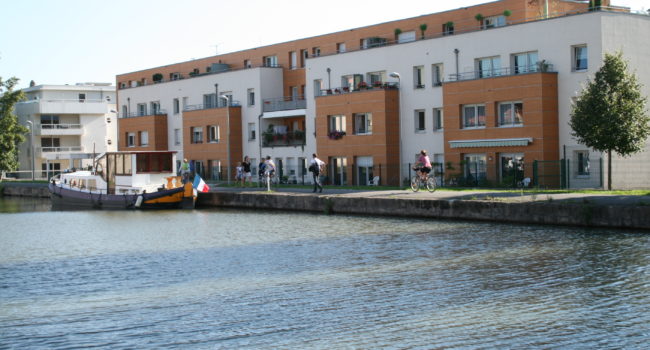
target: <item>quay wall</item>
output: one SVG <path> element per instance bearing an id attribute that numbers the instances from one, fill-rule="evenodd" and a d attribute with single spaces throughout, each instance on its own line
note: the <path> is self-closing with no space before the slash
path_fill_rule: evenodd
<path id="1" fill-rule="evenodd" d="M 511 202 L 476 200 L 439 199 L 413 199 L 370 197 L 322 196 L 297 193 L 272 193 L 250 192 L 246 193 L 224 192 L 201 193 L 196 207 L 223 207 L 257 209 L 320 212 L 328 214 L 347 214 L 415 217 L 441 219 L 474 220 L 500 222 L 598 227 L 650 229 L 650 206 L 602 205 L 590 203 L 534 202 L 515 203 Z"/>

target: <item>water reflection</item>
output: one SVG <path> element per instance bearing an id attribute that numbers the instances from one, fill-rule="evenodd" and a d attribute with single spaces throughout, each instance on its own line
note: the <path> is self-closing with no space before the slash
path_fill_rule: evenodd
<path id="1" fill-rule="evenodd" d="M 129 211 L 39 212 L 2 215 L 4 226 L 0 237 L 0 344 L 12 348 L 65 348 L 74 347 L 127 348 L 397 348 L 534 348 L 538 347 L 583 348 L 587 347 L 640 348 L 650 340 L 647 332 L 650 283 L 649 236 L 632 232 L 445 221 L 226 210 L 200 210 L 192 211 Z"/>

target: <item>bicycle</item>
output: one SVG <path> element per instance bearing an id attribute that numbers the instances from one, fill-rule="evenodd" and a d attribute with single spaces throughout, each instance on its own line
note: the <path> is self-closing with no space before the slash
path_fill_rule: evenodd
<path id="1" fill-rule="evenodd" d="M 430 176 L 427 174 L 423 177 L 417 174 L 411 178 L 411 188 L 413 192 L 419 191 L 420 187 L 426 187 L 429 192 L 433 192 L 437 189 L 437 185 L 436 181 L 435 176 Z"/>

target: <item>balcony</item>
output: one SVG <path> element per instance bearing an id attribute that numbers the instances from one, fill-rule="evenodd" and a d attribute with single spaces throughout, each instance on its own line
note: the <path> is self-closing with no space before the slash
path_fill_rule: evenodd
<path id="1" fill-rule="evenodd" d="M 83 146 L 67 146 L 63 147 L 35 147 L 35 153 L 37 157 L 52 159 L 57 159 L 61 156 L 66 156 L 71 153 L 76 153 L 83 152 Z"/>
<path id="2" fill-rule="evenodd" d="M 300 146 L 305 146 L 305 131 L 297 130 L 292 132 L 279 133 L 273 132 L 266 132 L 262 133 L 262 147 L 277 147 Z"/>
<path id="3" fill-rule="evenodd" d="M 304 96 L 297 96 L 295 97 L 288 97 L 271 99 L 267 99 L 263 100 L 263 112 L 271 112 L 287 110 L 306 109 L 306 101 Z"/>
<path id="4" fill-rule="evenodd" d="M 35 114 L 105 114 L 109 112 L 108 104 L 112 102 L 102 99 L 40 99 L 21 102 L 16 105 L 26 108 Z"/>
<path id="5" fill-rule="evenodd" d="M 149 112 L 151 113 L 143 112 L 133 112 L 126 114 L 127 115 L 122 114 L 122 118 L 130 118 L 141 117 L 150 116 L 167 115 L 167 114 L 166 110 L 157 110 L 159 111 Z"/>
<path id="6" fill-rule="evenodd" d="M 59 135 L 63 136 L 70 135 L 83 135 L 83 130 L 81 124 L 40 124 L 36 126 L 40 126 L 40 133 L 37 135 L 42 135 L 46 136 L 55 135 L 55 136 Z"/>
<path id="7" fill-rule="evenodd" d="M 192 105 L 188 105 L 183 108 L 183 112 L 190 111 L 204 110 L 208 109 L 223 108 L 227 106 L 227 103 L 224 101 L 217 103 L 198 104 Z M 238 101 L 230 101 L 230 107 L 240 107 L 241 103 Z"/>
<path id="8" fill-rule="evenodd" d="M 364 82 L 360 82 L 357 87 L 339 87 L 332 89 L 323 89 L 318 92 L 318 96 L 338 95 L 343 94 L 355 93 L 359 92 L 383 90 L 395 90 L 399 89 L 399 83 L 389 82 L 377 82 L 373 84 L 368 84 Z"/>
<path id="9" fill-rule="evenodd" d="M 527 74 L 537 73 L 556 72 L 552 64 L 549 64 L 544 61 L 541 61 L 534 65 L 521 67 L 492 69 L 467 72 L 449 75 L 449 82 L 470 80 L 491 78 Z"/>

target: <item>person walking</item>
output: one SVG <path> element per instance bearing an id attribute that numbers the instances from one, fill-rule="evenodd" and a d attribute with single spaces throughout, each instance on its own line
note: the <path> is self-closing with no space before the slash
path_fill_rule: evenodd
<path id="1" fill-rule="evenodd" d="M 241 181 L 241 183 L 242 187 L 246 187 L 247 180 L 250 185 L 251 181 L 252 181 L 251 176 L 252 178 L 251 171 L 251 165 L 250 160 L 248 156 L 245 156 L 243 163 L 242 161 L 243 173 L 243 177 Z"/>
<path id="2" fill-rule="evenodd" d="M 326 164 L 318 158 L 316 153 L 314 153 L 310 162 L 309 171 L 312 172 L 313 178 L 314 187 L 313 192 L 317 192 L 317 188 L 321 194 L 323 190 L 323 187 L 320 181 L 320 174 Z"/>
<path id="3" fill-rule="evenodd" d="M 180 174 L 182 178 L 182 182 L 185 183 L 187 182 L 190 174 L 190 164 L 189 164 L 187 159 L 185 158 L 182 163 L 180 167 Z"/>
<path id="4" fill-rule="evenodd" d="M 268 182 L 267 184 L 270 188 L 270 183 L 271 183 L 275 174 L 276 166 L 274 162 L 269 155 L 268 157 L 267 155 L 264 165 L 264 174 Z"/>

